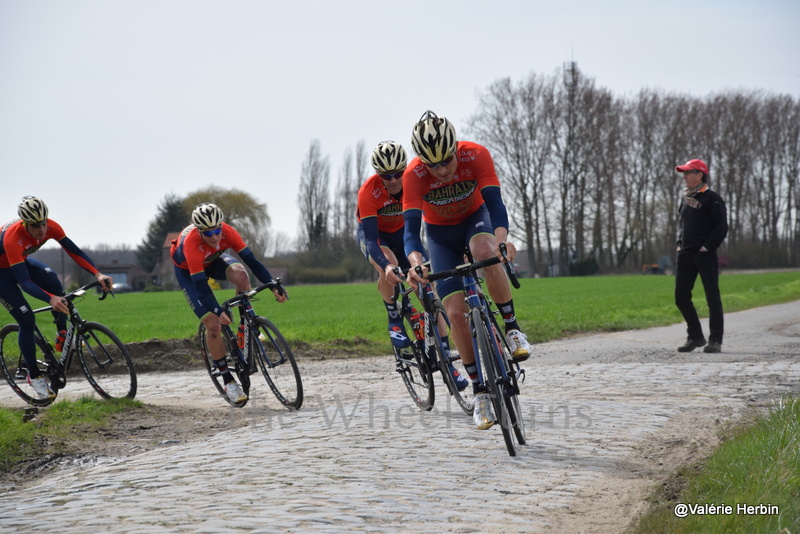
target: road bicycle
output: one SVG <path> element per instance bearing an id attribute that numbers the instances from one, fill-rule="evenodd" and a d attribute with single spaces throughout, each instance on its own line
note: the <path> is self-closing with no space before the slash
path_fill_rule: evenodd
<path id="1" fill-rule="evenodd" d="M 435 394 L 433 374 L 439 370 L 447 390 L 466 414 L 473 415 L 473 398 L 471 386 L 460 391 L 452 373 L 453 369 L 466 379 L 468 376 L 458 355 L 453 353 L 441 337 L 448 335 L 450 323 L 442 303 L 435 294 L 431 284 L 420 284 L 416 290 L 412 288 L 405 289 L 403 284 L 398 284 L 395 294 L 395 300 L 401 300 L 400 312 L 407 330 L 413 332 L 412 346 L 402 349 L 394 347 L 397 371 L 401 376 L 412 399 L 421 409 L 431 410 L 434 404 Z M 421 312 L 411 305 L 409 295 L 415 291 L 422 306 Z M 397 269 L 397 276 L 403 276 L 408 272 Z"/>
<path id="2" fill-rule="evenodd" d="M 36 324 L 34 332 L 35 345 L 38 349 L 38 367 L 55 394 L 66 386 L 68 376 L 72 376 L 71 366 L 76 354 L 82 371 L 92 388 L 104 399 L 134 398 L 137 390 L 137 377 L 134 364 L 127 348 L 109 328 L 99 323 L 83 320 L 75 305 L 76 299 L 84 296 L 89 289 L 100 286 L 100 282 L 95 281 L 63 296 L 69 309 L 68 323 L 60 357 Z M 51 404 L 56 398 L 39 398 L 27 381 L 28 369 L 20 350 L 18 336 L 19 324 L 9 324 L 0 329 L 0 365 L 7 381 L 14 392 L 31 405 L 44 406 Z M 32 311 L 37 314 L 53 310 L 51 305 Z M 104 300 L 110 292 L 104 292 L 98 299 Z"/>
<path id="3" fill-rule="evenodd" d="M 278 289 L 281 294 L 286 294 L 280 278 L 276 280 L 247 291 L 241 292 L 221 304 L 223 311 L 233 318 L 232 309 L 239 308 L 239 325 L 236 334 L 229 325 L 222 325 L 222 336 L 225 349 L 228 368 L 238 377 L 240 385 L 249 398 L 251 383 L 250 376 L 260 370 L 272 392 L 281 404 L 294 411 L 301 408 L 303 401 L 303 387 L 300 373 L 294 357 L 287 341 L 274 324 L 266 318 L 256 314 L 251 305 L 258 293 L 266 289 Z M 243 407 L 249 399 L 236 403 L 227 396 L 221 374 L 215 365 L 206 343 L 206 328 L 201 322 L 198 333 L 203 359 L 207 370 L 218 392 L 232 406 Z"/>
<path id="4" fill-rule="evenodd" d="M 497 257 L 475 262 L 469 256 L 470 262 L 448 270 L 432 273 L 427 276 L 429 282 L 454 276 L 459 276 L 463 279 L 466 302 L 469 308 L 468 320 L 473 338 L 473 346 L 480 383 L 488 389 L 496 420 L 500 425 L 509 455 L 515 456 L 517 451 L 515 440 L 522 446 L 526 443 L 525 427 L 519 402 L 519 383 L 524 381 L 525 373 L 518 363 L 513 361 L 509 347 L 496 318 L 499 312 L 482 290 L 482 280 L 478 273 L 480 269 L 501 263 L 501 259 Z M 512 264 L 507 259 L 505 244 L 501 243 L 501 252 L 506 261 L 502 263 L 513 286 L 518 289 L 520 285 Z"/>

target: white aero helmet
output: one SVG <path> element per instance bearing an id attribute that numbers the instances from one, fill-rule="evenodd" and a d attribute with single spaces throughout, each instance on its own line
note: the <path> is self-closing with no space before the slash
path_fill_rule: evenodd
<path id="1" fill-rule="evenodd" d="M 24 196 L 18 207 L 18 216 L 26 223 L 38 224 L 46 221 L 48 217 L 48 208 L 42 200 L 33 196 Z"/>
<path id="2" fill-rule="evenodd" d="M 201 203 L 195 207 L 192 213 L 192 222 L 195 227 L 202 231 L 219 227 L 223 221 L 224 215 L 221 209 L 213 203 Z"/>
<path id="3" fill-rule="evenodd" d="M 419 121 L 415 124 L 412 135 L 412 146 L 422 162 L 426 164 L 433 165 L 449 158 L 456 152 L 456 135 L 454 126 L 444 117 L 439 117 L 433 112 L 429 110 L 422 115 Z"/>
<path id="4" fill-rule="evenodd" d="M 407 165 L 407 155 L 405 149 L 398 143 L 391 140 L 387 140 L 379 143 L 372 153 L 372 166 L 378 174 L 395 174 L 404 171 Z"/>

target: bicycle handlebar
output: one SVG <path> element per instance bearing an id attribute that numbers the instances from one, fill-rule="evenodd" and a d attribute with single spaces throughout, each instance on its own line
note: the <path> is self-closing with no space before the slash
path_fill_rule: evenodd
<path id="1" fill-rule="evenodd" d="M 286 296 L 287 300 L 289 299 L 288 294 L 282 284 L 281 278 L 278 278 L 252 289 L 239 293 L 235 296 L 221 303 L 223 309 L 228 310 L 236 306 L 245 298 L 250 299 L 258 293 L 266 289 L 271 289 L 269 290 L 277 289 L 280 295 Z"/>
<path id="2" fill-rule="evenodd" d="M 428 280 L 433 281 L 455 276 L 465 276 L 472 275 L 482 268 L 498 264 L 502 262 L 501 258 L 495 256 L 487 259 L 476 262 L 463 264 L 448 270 L 431 273 L 427 276 Z M 521 286 L 512 263 L 508 260 L 506 247 L 505 243 L 500 243 L 500 248 L 502 256 L 506 260 L 503 265 L 513 286 L 518 289 Z"/>

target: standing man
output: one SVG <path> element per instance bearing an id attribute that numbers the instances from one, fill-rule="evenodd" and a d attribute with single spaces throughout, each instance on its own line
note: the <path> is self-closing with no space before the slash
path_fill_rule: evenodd
<path id="1" fill-rule="evenodd" d="M 27 380 L 39 399 L 54 398 L 55 394 L 39 369 L 36 361 L 35 328 L 35 317 L 23 294 L 24 292 L 52 306 L 57 331 L 55 350 L 61 352 L 64 341 L 64 337 L 69 310 L 63 297 L 63 288 L 57 274 L 51 268 L 30 256 L 50 239 L 55 239 L 77 264 L 96 278 L 104 292 L 112 289 L 112 279 L 98 271 L 91 259 L 66 235 L 62 227 L 55 221 L 49 218 L 48 208 L 41 199 L 33 196 L 25 196 L 18 206 L 19 219 L 4 225 L 0 231 L 0 300 L 19 324 L 18 343 L 27 367 Z"/>
<path id="2" fill-rule="evenodd" d="M 690 352 L 696 348 L 705 346 L 704 353 L 720 353 L 723 339 L 724 321 L 718 281 L 719 269 L 717 250 L 727 235 L 728 229 L 726 206 L 720 195 L 710 189 L 707 182 L 709 170 L 706 163 L 698 159 L 693 159 L 675 169 L 684 179 L 685 187 L 679 208 L 680 228 L 677 243 L 677 255 L 675 301 L 687 324 L 688 337 L 684 345 L 677 348 L 678 352 Z M 707 343 L 695 308 L 692 301 L 692 292 L 698 273 L 702 281 L 709 310 L 709 338 Z"/>
<path id="3" fill-rule="evenodd" d="M 418 157 L 411 162 L 403 175 L 405 234 L 405 251 L 413 268 L 423 263 L 423 249 L 420 237 L 421 221 L 425 220 L 431 263 L 434 271 L 448 270 L 463 263 L 465 249 L 469 249 L 476 262 L 495 256 L 502 257 L 498 244 L 506 242 L 509 259 L 514 260 L 516 247 L 507 241 L 509 225 L 507 211 L 501 196 L 500 183 L 489 151 L 477 143 L 456 140 L 455 127 L 445 118 L 427 110 L 413 128 L 412 145 Z M 437 282 L 436 288 L 451 321 L 451 331 L 454 342 L 472 382 L 475 395 L 474 421 L 479 429 L 489 428 L 493 423 L 490 411 L 490 400 L 484 386 L 479 383 L 461 277 L 451 277 Z M 500 310 L 504 320 L 506 337 L 514 359 L 519 362 L 529 357 L 531 348 L 516 319 L 509 283 L 501 264 L 484 268 L 484 278 L 490 295 Z M 409 278 L 424 283 L 427 270 L 421 277 L 412 269 Z"/>

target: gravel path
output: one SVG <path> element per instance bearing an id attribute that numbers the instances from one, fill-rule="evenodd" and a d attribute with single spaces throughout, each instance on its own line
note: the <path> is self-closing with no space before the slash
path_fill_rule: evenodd
<path id="1" fill-rule="evenodd" d="M 307 397 L 302 411 L 290 413 L 277 407 L 265 385 L 256 385 L 249 406 L 236 411 L 225 408 L 202 370 L 171 378 L 158 374 L 141 375 L 138 399 L 149 404 L 179 404 L 230 411 L 230 418 L 246 418 L 248 425 L 198 441 L 164 442 L 155 449 L 139 452 L 134 434 L 129 455 L 64 467 L 29 487 L 0 493 L 0 532 L 37 532 L 55 529 L 65 533 L 106 532 L 440 532 L 620 532 L 643 509 L 646 492 L 676 468 L 711 451 L 721 425 L 800 387 L 800 301 L 795 302 L 727 315 L 724 353 L 713 355 L 698 351 L 680 355 L 674 350 L 685 338 L 683 325 L 581 337 L 534 346 L 536 357 L 528 361 L 522 401 L 529 439 L 516 458 L 508 457 L 499 428 L 479 432 L 439 386 L 433 412 L 415 410 L 388 357 L 300 363 Z M 0 403 L 18 406 L 8 387 L 1 387 Z M 77 397 L 86 385 L 74 380 L 63 394 Z"/>

